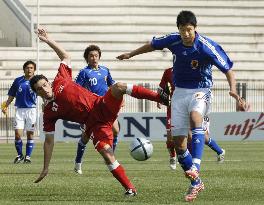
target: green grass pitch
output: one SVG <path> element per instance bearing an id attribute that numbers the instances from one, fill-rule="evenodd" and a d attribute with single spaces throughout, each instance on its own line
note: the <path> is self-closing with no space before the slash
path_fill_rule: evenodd
<path id="1" fill-rule="evenodd" d="M 84 158 L 83 171 L 83 175 L 78 175 L 73 172 L 73 164 L 75 153 L 76 143 L 56 143 L 54 149 L 53 157 L 50 165 L 49 174 L 43 181 L 38 184 L 32 183 L 38 176 L 42 168 L 43 158 L 42 143 L 37 143 L 33 153 L 32 160 L 33 164 L 12 164 L 15 154 L 15 149 L 13 144 L 0 144 L 0 204 L 32 204 L 36 205 L 43 204 L 103 204 L 108 205 L 133 204 L 137 205 L 168 204 L 187 204 L 183 200 L 185 191 L 187 190 L 189 183 L 184 177 L 182 170 L 178 164 L 177 171 L 171 171 L 168 166 L 168 155 L 164 142 L 153 142 L 154 148 L 154 153 L 151 159 L 144 162 L 139 162 L 132 159 L 129 154 L 127 142 L 120 142 L 117 147 L 116 156 L 119 162 L 124 166 L 129 177 L 137 188 L 138 196 L 131 198 L 125 198 L 123 195 L 124 191 L 120 184 L 115 180 L 107 169 L 99 155 L 90 143 Z M 194 203 L 197 204 L 222 204 L 226 205 L 231 204 L 247 205 L 264 204 L 264 141 L 259 141 L 255 142 L 220 142 L 219 144 L 226 149 L 226 161 L 222 164 L 217 164 L 215 154 L 207 146 L 205 150 L 202 165 L 201 177 L 205 184 L 205 189 Z"/>

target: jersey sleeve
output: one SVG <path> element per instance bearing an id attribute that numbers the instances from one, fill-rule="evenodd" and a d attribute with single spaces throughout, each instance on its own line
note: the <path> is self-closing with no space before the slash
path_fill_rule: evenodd
<path id="1" fill-rule="evenodd" d="M 165 48 L 169 48 L 172 43 L 175 42 L 176 39 L 174 38 L 178 35 L 176 34 L 168 34 L 168 35 L 160 37 L 153 37 L 153 38 L 151 42 L 151 46 L 156 50 L 161 50 Z"/>
<path id="2" fill-rule="evenodd" d="M 83 87 L 84 87 L 86 81 L 85 74 L 84 70 L 82 69 L 79 73 L 75 81 L 75 82 Z"/>
<path id="3" fill-rule="evenodd" d="M 233 67 L 233 63 L 230 59 L 226 53 L 222 48 L 221 46 L 214 42 L 211 42 L 207 48 L 206 51 L 209 56 L 210 59 L 213 65 L 214 65 L 220 70 L 224 73 L 225 73 Z"/>
<path id="4" fill-rule="evenodd" d="M 58 72 L 54 80 L 54 81 L 59 78 L 69 79 L 72 80 L 72 71 L 71 66 L 66 64 L 65 62 L 61 62 L 59 67 Z"/>
<path id="5" fill-rule="evenodd" d="M 108 68 L 107 82 L 108 87 L 114 84 L 115 82 L 112 77 L 109 69 Z"/>
<path id="6" fill-rule="evenodd" d="M 8 92 L 8 96 L 16 97 L 14 96 L 16 96 L 17 88 L 17 80 L 15 80 L 12 84 Z"/>

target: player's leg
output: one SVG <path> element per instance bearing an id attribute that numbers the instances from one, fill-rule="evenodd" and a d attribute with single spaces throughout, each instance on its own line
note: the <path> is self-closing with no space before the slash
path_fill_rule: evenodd
<path id="1" fill-rule="evenodd" d="M 85 129 L 81 128 L 82 132 L 82 135 L 80 139 L 79 140 L 77 147 L 76 156 L 75 160 L 74 171 L 79 174 L 82 174 L 82 160 L 84 153 L 86 149 L 87 143 L 88 143 L 90 138 L 89 137 L 85 132 Z M 82 127 L 82 126 L 83 125 L 79 126 Z"/>
<path id="2" fill-rule="evenodd" d="M 33 151 L 34 147 L 34 133 L 36 125 L 36 119 L 37 117 L 36 108 L 29 108 L 25 109 L 25 127 L 27 136 L 26 153 L 24 161 L 24 163 L 31 163 L 31 155 Z"/>
<path id="3" fill-rule="evenodd" d="M 213 139 L 209 136 L 209 132 L 207 130 L 205 133 L 205 144 L 209 147 L 214 151 L 217 153 L 217 160 L 219 163 L 223 163 L 224 162 L 225 154 L 225 150 L 220 147 L 214 139 Z"/>
<path id="4" fill-rule="evenodd" d="M 187 138 L 190 127 L 189 109 L 190 99 L 193 96 L 184 89 L 180 89 L 176 88 L 174 92 L 172 99 L 172 129 L 172 133 L 178 159 L 178 161 L 183 169 L 186 177 L 190 179 L 191 184 L 189 189 L 185 197 L 185 201 L 193 201 L 197 196 L 199 191 L 204 190 L 203 184 L 200 178 L 199 179 L 199 174 L 198 170 L 195 165 L 191 154 L 187 148 Z"/>
<path id="5" fill-rule="evenodd" d="M 110 126 L 108 130 L 103 128 L 104 129 L 100 129 L 100 127 L 96 127 L 96 131 L 93 131 L 93 142 L 95 147 L 99 153 L 100 153 L 104 160 L 109 170 L 112 174 L 120 183 L 125 189 L 126 190 L 125 195 L 128 196 L 135 196 L 137 193 L 135 188 L 128 178 L 123 167 L 116 159 L 113 152 L 112 145 L 113 140 L 112 131 Z"/>
<path id="6" fill-rule="evenodd" d="M 173 141 L 173 139 L 171 133 L 171 106 L 168 106 L 167 108 L 167 112 L 166 125 L 167 135 L 166 146 L 169 153 L 169 166 L 172 170 L 176 170 L 176 166 L 177 162 L 176 155 L 175 145 Z"/>
<path id="7" fill-rule="evenodd" d="M 138 99 L 147 99 L 153 101 L 162 103 L 167 105 L 169 101 L 169 97 L 164 91 L 160 93 L 154 92 L 144 87 L 131 84 L 122 83 L 118 82 L 111 87 L 111 91 L 113 96 L 118 99 L 121 99 L 124 94 L 127 94 Z"/>
<path id="8" fill-rule="evenodd" d="M 23 109 L 17 109 L 15 113 L 14 125 L 15 133 L 15 146 L 17 153 L 17 155 L 15 159 L 14 158 L 14 163 L 16 164 L 21 162 L 24 158 L 23 151 L 23 144 L 22 139 L 24 127 L 24 114 Z"/>
<path id="9" fill-rule="evenodd" d="M 115 152 L 116 147 L 118 142 L 118 135 L 120 131 L 120 128 L 118 120 L 116 119 L 113 124 L 113 130 L 112 128 L 114 138 L 113 139 L 113 151 Z"/>

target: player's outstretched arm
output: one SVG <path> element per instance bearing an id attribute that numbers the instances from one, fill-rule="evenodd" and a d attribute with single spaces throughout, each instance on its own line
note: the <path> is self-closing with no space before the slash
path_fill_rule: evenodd
<path id="1" fill-rule="evenodd" d="M 129 59 L 134 56 L 139 55 L 145 53 L 151 52 L 155 50 L 152 46 L 150 42 L 147 43 L 140 47 L 135 50 L 131 51 L 132 52 L 122 54 L 116 57 L 116 58 L 120 60 Z"/>
<path id="2" fill-rule="evenodd" d="M 39 39 L 44 42 L 48 44 L 57 54 L 61 61 L 63 61 L 68 64 L 70 64 L 70 55 L 54 40 L 49 36 L 45 29 L 41 28 L 39 28 L 36 30 L 36 34 L 37 34 Z"/>
<path id="3" fill-rule="evenodd" d="M 35 180 L 35 183 L 37 183 L 41 181 L 48 173 L 48 169 L 49 165 L 52 155 L 54 144 L 54 135 L 52 134 L 46 134 L 44 145 L 44 162 L 43 169 L 38 178 L 38 179 Z"/>
<path id="4" fill-rule="evenodd" d="M 249 109 L 249 104 L 237 94 L 236 89 L 236 82 L 233 71 L 231 70 L 230 70 L 226 73 L 226 77 L 228 81 L 230 88 L 229 95 L 231 96 L 237 101 L 238 109 L 242 111 L 248 111 Z"/>

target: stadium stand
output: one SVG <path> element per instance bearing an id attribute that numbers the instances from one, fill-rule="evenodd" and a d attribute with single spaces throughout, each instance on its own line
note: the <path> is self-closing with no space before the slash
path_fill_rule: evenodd
<path id="1" fill-rule="evenodd" d="M 184 9 L 194 11 L 198 18 L 198 31 L 215 40 L 221 44 L 235 62 L 234 68 L 238 80 L 263 80 L 264 70 L 263 66 L 264 60 L 264 2 L 259 0 L 250 1 L 242 0 L 214 0 L 210 1 L 200 0 L 181 0 L 177 1 L 171 0 L 164 1 L 148 0 L 102 0 L 91 3 L 85 0 L 46 0 L 40 2 L 40 24 L 47 28 L 50 34 L 72 54 L 73 75 L 75 76 L 80 68 L 84 67 L 85 63 L 82 57 L 83 51 L 88 44 L 96 44 L 100 46 L 103 52 L 101 63 L 111 68 L 112 74 L 115 79 L 127 82 L 149 82 L 154 83 L 158 82 L 164 68 L 171 66 L 171 54 L 167 51 L 158 51 L 136 57 L 128 61 L 119 61 L 115 59 L 117 55 L 135 48 L 149 40 L 154 36 L 160 36 L 177 30 L 175 23 L 178 12 Z M 1 64 L 0 69 L 1 80 L 10 81 L 16 76 L 21 74 L 21 66 L 26 59 L 36 59 L 36 43 L 32 47 L 0 47 Z M 58 63 L 56 55 L 46 45 L 40 44 L 40 71 L 50 78 L 54 77 Z M 21 1 L 32 14 L 34 23 L 36 24 L 37 5 L 35 0 L 23 0 Z M 221 81 L 226 77 L 214 68 L 214 76 L 216 80 Z"/>

